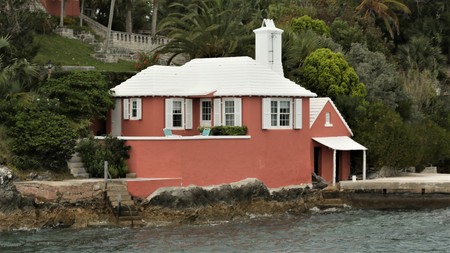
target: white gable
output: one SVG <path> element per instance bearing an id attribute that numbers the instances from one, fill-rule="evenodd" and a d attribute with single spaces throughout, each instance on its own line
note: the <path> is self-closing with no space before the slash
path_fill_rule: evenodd
<path id="1" fill-rule="evenodd" d="M 152 66 L 142 71 L 111 90 L 116 97 L 146 96 L 204 96 L 210 94 L 214 96 L 278 96 L 301 97 L 315 97 L 316 94 L 300 86 L 271 70 L 265 66 L 248 57 L 225 57 L 221 58 L 207 58 L 195 59 L 182 66 Z"/>
<path id="2" fill-rule="evenodd" d="M 331 99 L 327 97 L 323 97 L 321 98 L 311 98 L 310 101 L 310 128 L 314 124 L 317 118 L 322 111 L 328 101 L 330 103 L 343 123 L 353 137 L 353 134 L 350 128 L 345 120 Z"/>

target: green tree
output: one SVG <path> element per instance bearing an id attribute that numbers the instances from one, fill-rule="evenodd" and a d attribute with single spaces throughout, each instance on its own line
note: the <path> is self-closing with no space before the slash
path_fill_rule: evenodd
<path id="1" fill-rule="evenodd" d="M 384 23 L 387 30 L 393 39 L 395 34 L 399 35 L 400 29 L 400 25 L 399 20 L 397 16 L 396 11 L 400 12 L 403 14 L 410 14 L 411 12 L 409 8 L 399 0 L 361 0 L 361 2 L 356 8 L 357 13 L 365 17 L 372 16 L 381 19 Z"/>
<path id="2" fill-rule="evenodd" d="M 399 82 L 399 76 L 396 70 L 396 66 L 388 62 L 385 56 L 379 52 L 372 52 L 364 45 L 354 43 L 351 44 L 351 48 L 345 56 L 350 65 L 353 66 L 360 79 L 365 85 L 367 92 L 366 100 L 370 102 L 380 102 L 394 110 L 399 107 L 402 102 L 407 99 L 406 94 Z"/>
<path id="3" fill-rule="evenodd" d="M 441 50 L 438 46 L 434 46 L 430 38 L 423 36 L 413 36 L 407 44 L 399 45 L 396 56 L 398 57 L 400 65 L 404 70 L 413 69 L 418 69 L 419 71 L 428 70 L 437 75 L 441 67 L 445 63 L 445 59 L 441 52 Z"/>
<path id="4" fill-rule="evenodd" d="M 343 47 L 344 52 L 348 51 L 353 43 L 358 43 L 362 44 L 366 43 L 366 37 L 364 36 L 363 29 L 356 23 L 353 25 L 351 25 L 347 22 L 343 20 L 338 18 L 339 19 L 334 20 L 330 27 L 330 34 L 332 39 Z"/>
<path id="5" fill-rule="evenodd" d="M 354 69 L 350 66 L 341 53 L 335 53 L 325 47 L 321 49 L 318 49 L 309 55 L 305 60 L 301 69 L 302 71 L 302 83 L 304 87 L 309 89 L 321 96 L 331 97 L 333 100 L 339 95 L 348 95 L 358 97 L 365 97 L 366 91 L 364 84 L 360 82 L 359 78 Z"/>
<path id="6" fill-rule="evenodd" d="M 326 36 L 330 35 L 330 29 L 323 20 L 315 19 L 313 19 L 309 16 L 305 15 L 300 17 L 296 18 L 291 21 L 291 27 L 294 31 L 311 30 L 321 35 L 325 35 Z"/>
<path id="7" fill-rule="evenodd" d="M 104 78 L 100 72 L 92 71 L 86 72 L 72 72 L 57 78 L 53 78 L 44 83 L 38 92 L 45 95 L 49 98 L 58 100 L 60 105 L 56 108 L 56 112 L 72 119 L 76 122 L 79 122 L 83 120 L 90 120 L 94 118 L 105 118 L 107 111 L 113 107 L 113 102 L 108 90 L 108 86 Z"/>

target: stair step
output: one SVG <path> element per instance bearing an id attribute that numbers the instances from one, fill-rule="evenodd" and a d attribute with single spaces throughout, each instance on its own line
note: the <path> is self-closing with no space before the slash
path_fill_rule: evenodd
<path id="1" fill-rule="evenodd" d="M 90 174 L 88 173 L 71 173 L 74 177 L 79 178 L 89 178 L 90 176 Z"/>
<path id="2" fill-rule="evenodd" d="M 123 207 L 125 205 L 130 206 L 134 206 L 134 201 L 132 200 L 124 200 L 126 201 L 122 201 L 120 202 Z M 111 206 L 112 204 L 113 208 L 117 208 L 119 206 L 119 202 L 117 201 L 111 201 Z"/>
<path id="3" fill-rule="evenodd" d="M 108 193 L 108 197 L 112 203 L 112 201 L 118 201 L 119 199 L 123 202 L 124 201 L 132 200 L 131 196 L 130 196 L 127 191 L 126 196 L 125 194 L 121 194 L 120 196 L 120 198 L 118 194 L 116 195 L 117 194 L 110 195 L 109 191 Z"/>
<path id="4" fill-rule="evenodd" d="M 86 171 L 84 167 L 78 167 L 74 168 L 70 168 L 70 170 L 71 174 L 75 174 L 86 173 Z"/>
<path id="5" fill-rule="evenodd" d="M 325 199 L 332 199 L 339 198 L 341 197 L 341 193 L 338 191 L 322 191 L 322 197 Z"/>
<path id="6" fill-rule="evenodd" d="M 333 198 L 335 199 L 322 199 L 322 201 L 321 202 L 317 204 L 317 207 L 322 210 L 324 209 L 335 208 L 345 208 L 345 203 L 341 200 L 343 199 L 337 198 Z"/>
<path id="7" fill-rule="evenodd" d="M 141 220 L 132 220 L 134 221 L 129 220 L 119 221 L 120 226 L 125 227 L 143 227 L 147 224 L 144 222 L 140 219 Z"/>
<path id="8" fill-rule="evenodd" d="M 124 217 L 128 216 L 135 217 L 141 216 L 140 215 L 138 210 L 130 210 L 132 211 L 125 209 L 122 208 L 119 214 L 118 211 L 116 207 L 115 212 L 118 213 L 119 215 L 119 217 L 125 216 Z"/>

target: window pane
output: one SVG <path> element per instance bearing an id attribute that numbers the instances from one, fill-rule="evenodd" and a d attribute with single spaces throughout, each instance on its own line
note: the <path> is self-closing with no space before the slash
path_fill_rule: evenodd
<path id="1" fill-rule="evenodd" d="M 288 126 L 290 125 L 289 118 L 290 120 L 289 114 L 280 114 L 280 126 Z"/>
<path id="2" fill-rule="evenodd" d="M 177 113 L 181 114 L 182 112 L 182 105 L 181 101 L 173 101 L 173 113 Z"/>
<path id="3" fill-rule="evenodd" d="M 225 101 L 225 113 L 234 113 L 234 101 Z"/>
<path id="4" fill-rule="evenodd" d="M 288 101 L 280 101 L 280 113 L 289 113 L 290 111 L 290 102 Z"/>
<path id="5" fill-rule="evenodd" d="M 271 101 L 271 113 L 277 113 L 278 111 L 277 107 L 278 103 L 277 102 L 279 101 Z"/>
<path id="6" fill-rule="evenodd" d="M 226 114 L 225 117 L 226 118 L 225 123 L 226 126 L 234 126 L 234 115 L 232 114 Z"/>
<path id="7" fill-rule="evenodd" d="M 173 127 L 182 127 L 182 115 L 180 114 L 174 114 L 173 117 Z"/>
<path id="8" fill-rule="evenodd" d="M 131 113 L 131 117 L 137 117 L 137 102 L 136 100 L 132 100 L 132 106 Z"/>
<path id="9" fill-rule="evenodd" d="M 202 101 L 202 120 L 207 121 L 211 120 L 211 108 L 212 104 L 211 101 Z"/>
<path id="10" fill-rule="evenodd" d="M 277 126 L 277 114 L 271 114 L 271 126 Z"/>

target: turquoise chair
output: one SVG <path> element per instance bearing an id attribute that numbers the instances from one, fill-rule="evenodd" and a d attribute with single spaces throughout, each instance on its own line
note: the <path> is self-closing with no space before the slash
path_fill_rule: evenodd
<path id="1" fill-rule="evenodd" d="M 202 132 L 202 136 L 209 136 L 210 134 L 211 129 L 209 128 L 204 128 Z"/>

